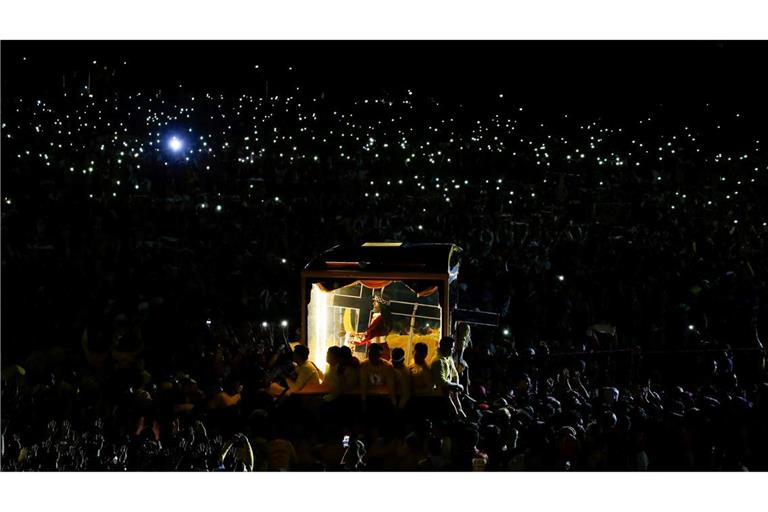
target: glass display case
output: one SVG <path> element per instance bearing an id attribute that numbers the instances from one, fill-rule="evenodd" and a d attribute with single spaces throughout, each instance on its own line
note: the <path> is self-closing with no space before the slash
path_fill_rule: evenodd
<path id="1" fill-rule="evenodd" d="M 364 359 L 371 343 L 386 343 L 390 351 L 400 347 L 405 351 L 407 364 L 412 360 L 413 347 L 420 342 L 427 343 L 430 358 L 435 353 L 441 336 L 450 335 L 454 304 L 449 301 L 457 299 L 456 288 L 451 294 L 451 288 L 458 276 L 461 249 L 452 244 L 413 244 L 389 243 L 368 243 L 353 247 L 334 247 L 311 261 L 302 272 L 302 340 L 309 347 L 311 360 L 320 368 L 326 368 L 326 350 L 332 346 L 349 346 L 359 359 Z"/>
<path id="2" fill-rule="evenodd" d="M 307 308 L 307 342 L 314 363 L 323 365 L 327 349 L 332 346 L 349 346 L 358 357 L 365 357 L 370 343 L 386 343 L 390 350 L 401 347 L 405 352 L 407 362 L 411 362 L 413 347 L 418 342 L 426 343 L 430 354 L 435 354 L 442 333 L 443 309 L 440 299 L 439 287 L 436 283 L 419 292 L 410 287 L 403 280 L 381 280 L 373 281 L 359 280 L 329 291 L 320 281 L 311 283 L 310 299 Z"/>

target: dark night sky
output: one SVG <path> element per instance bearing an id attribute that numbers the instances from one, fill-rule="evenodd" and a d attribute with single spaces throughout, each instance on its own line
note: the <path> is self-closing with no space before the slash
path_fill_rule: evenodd
<path id="1" fill-rule="evenodd" d="M 667 102 L 682 104 L 703 99 L 751 104 L 764 103 L 768 86 L 763 70 L 768 46 L 761 42 L 464 42 L 458 41 L 406 42 L 359 42 L 203 41 L 29 42 L 17 41 L 2 43 L 3 95 L 54 92 L 62 83 L 62 74 L 77 71 L 77 80 L 83 80 L 89 67 L 114 67 L 118 70 L 113 83 L 123 90 L 178 87 L 179 82 L 189 89 L 203 88 L 226 91 L 264 90 L 265 78 L 270 81 L 270 91 L 278 92 L 294 83 L 338 96 L 388 92 L 398 94 L 410 87 L 442 99 L 458 98 L 469 103 L 503 91 L 543 105 L 610 109 L 640 107 L 650 103 Z M 90 65 L 95 58 L 99 66 Z"/>

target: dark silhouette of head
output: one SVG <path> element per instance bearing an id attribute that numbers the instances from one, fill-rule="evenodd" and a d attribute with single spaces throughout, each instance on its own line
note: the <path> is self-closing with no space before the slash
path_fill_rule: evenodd
<path id="1" fill-rule="evenodd" d="M 428 346 L 422 342 L 417 342 L 414 347 L 414 359 L 415 363 L 420 364 L 424 364 L 426 360 L 428 353 Z"/>
<path id="2" fill-rule="evenodd" d="M 329 365 L 333 365 L 341 362 L 342 358 L 341 347 L 335 346 L 330 346 L 327 351 L 326 361 Z"/>
<path id="3" fill-rule="evenodd" d="M 368 359 L 371 363 L 376 364 L 380 363 L 383 347 L 379 344 L 375 343 L 370 345 L 368 352 Z"/>
<path id="4" fill-rule="evenodd" d="M 405 362 L 405 351 L 399 347 L 392 350 L 391 355 L 392 362 L 395 367 L 402 367 Z"/>
<path id="5" fill-rule="evenodd" d="M 298 364 L 302 364 L 308 360 L 309 350 L 307 346 L 299 344 L 294 349 L 293 353 L 293 357 L 294 361 Z"/>
<path id="6" fill-rule="evenodd" d="M 454 338 L 450 336 L 445 336 L 440 339 L 439 346 L 440 355 L 444 357 L 452 355 L 455 342 Z"/>

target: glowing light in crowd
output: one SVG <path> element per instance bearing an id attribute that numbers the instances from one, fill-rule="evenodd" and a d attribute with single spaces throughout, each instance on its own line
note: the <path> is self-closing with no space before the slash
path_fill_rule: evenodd
<path id="1" fill-rule="evenodd" d="M 168 147 L 174 152 L 178 152 L 182 150 L 184 146 L 183 141 L 179 138 L 176 136 L 172 136 L 169 141 L 168 143 Z"/>
<path id="2" fill-rule="evenodd" d="M 288 327 L 288 321 L 286 320 L 282 320 L 281 323 L 281 327 L 285 328 Z"/>

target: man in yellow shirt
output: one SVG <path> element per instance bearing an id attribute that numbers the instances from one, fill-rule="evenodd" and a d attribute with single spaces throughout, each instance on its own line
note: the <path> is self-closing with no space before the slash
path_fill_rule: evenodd
<path id="1" fill-rule="evenodd" d="M 301 391 L 306 385 L 319 384 L 324 377 L 322 372 L 313 362 L 309 361 L 309 350 L 307 346 L 299 344 L 295 347 L 293 353 L 293 357 L 295 365 L 296 379 L 290 377 L 286 378 L 286 382 L 289 388 L 289 392 Z"/>
<path id="2" fill-rule="evenodd" d="M 360 361 L 353 355 L 349 346 L 341 346 L 338 352 L 339 356 L 339 362 L 337 372 L 339 376 L 340 388 L 342 393 L 354 391 L 359 389 L 360 381 L 359 373 L 360 365 Z"/>
<path id="3" fill-rule="evenodd" d="M 434 383 L 432 379 L 430 366 L 426 361 L 428 354 L 428 346 L 422 342 L 417 342 L 414 347 L 414 362 L 408 368 L 410 376 L 412 394 L 416 397 L 431 396 L 435 396 Z"/>
<path id="4" fill-rule="evenodd" d="M 217 393 L 208 401 L 208 409 L 225 409 L 225 408 L 237 405 L 241 399 L 242 386 L 238 380 L 232 377 L 228 377 L 225 383 L 224 388 Z"/>
<path id="5" fill-rule="evenodd" d="M 332 346 L 328 348 L 326 359 L 328 366 L 327 366 L 323 383 L 327 387 L 328 393 L 322 397 L 324 401 L 329 402 L 336 399 L 339 395 L 341 391 L 341 381 L 339 373 L 340 355 L 341 348 L 337 346 Z"/>
<path id="6" fill-rule="evenodd" d="M 405 365 L 405 351 L 399 347 L 392 350 L 391 354 L 393 367 L 395 393 L 398 398 L 397 405 L 399 409 L 404 410 L 409 401 L 411 394 L 411 386 L 409 370 Z"/>
<path id="7" fill-rule="evenodd" d="M 463 386 L 458 383 L 458 374 L 453 357 L 454 339 L 449 336 L 445 336 L 440 340 L 438 354 L 432 362 L 430 367 L 433 380 L 437 389 L 442 395 L 446 397 L 453 411 L 457 416 L 466 417 L 461 405 L 460 398 L 460 393 L 463 392 Z"/>
<path id="8" fill-rule="evenodd" d="M 361 398 L 364 409 L 366 407 L 368 393 L 371 387 L 385 386 L 388 395 L 393 406 L 397 405 L 394 382 L 394 371 L 391 363 L 381 358 L 383 347 L 377 343 L 372 343 L 369 348 L 368 359 L 364 361 L 360 364 L 360 376 Z"/>
<path id="9" fill-rule="evenodd" d="M 323 377 L 322 371 L 317 368 L 315 364 L 308 359 L 309 354 L 309 350 L 305 345 L 299 344 L 294 347 L 293 356 L 295 377 L 286 377 L 285 381 L 288 387 L 287 390 L 275 383 L 270 387 L 270 391 L 274 396 L 278 396 L 284 392 L 286 396 L 302 390 L 305 386 L 319 384 Z"/>

